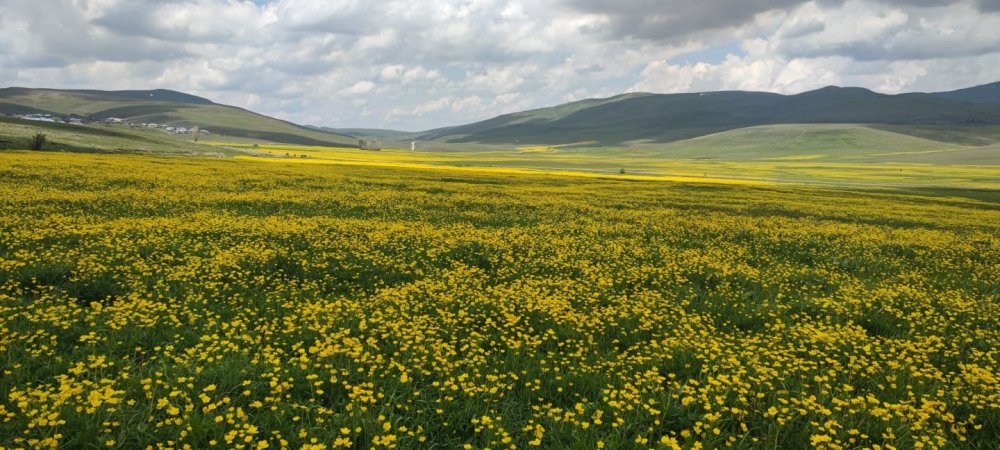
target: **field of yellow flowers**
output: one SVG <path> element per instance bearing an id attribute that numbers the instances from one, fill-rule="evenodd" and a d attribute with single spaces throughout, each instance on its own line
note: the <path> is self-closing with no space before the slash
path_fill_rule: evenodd
<path id="1" fill-rule="evenodd" d="M 0 448 L 596 448 L 997 448 L 1000 426 L 1000 195 L 989 191 L 875 191 L 776 185 L 721 185 L 516 173 L 23 152 L 0 154 Z"/>

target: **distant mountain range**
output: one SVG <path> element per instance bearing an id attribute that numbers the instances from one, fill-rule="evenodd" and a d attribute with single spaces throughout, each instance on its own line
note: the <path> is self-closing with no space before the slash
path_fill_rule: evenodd
<path id="1" fill-rule="evenodd" d="M 169 90 L 129 91 L 67 90 L 15 88 L 0 89 L 0 113 L 72 115 L 101 119 L 117 116 L 128 121 L 154 122 L 165 125 L 200 126 L 219 134 L 284 143 L 311 145 L 356 145 L 358 138 L 375 138 L 393 146 L 409 147 L 409 141 L 418 141 L 418 148 L 436 148 L 453 150 L 542 145 L 573 145 L 589 147 L 654 146 L 743 128 L 783 124 L 862 124 L 931 140 L 939 134 L 964 145 L 993 143 L 996 133 L 964 132 L 973 129 L 993 129 L 1000 125 L 1000 82 L 990 84 L 946 92 L 887 95 L 860 88 L 829 87 L 794 95 L 737 91 L 673 94 L 631 93 L 604 99 L 592 99 L 505 115 L 475 123 L 420 132 L 364 129 L 337 129 L 301 126 L 230 106 L 221 105 L 204 98 Z"/>
<path id="2" fill-rule="evenodd" d="M 665 143 L 746 127 L 779 124 L 819 124 L 950 125 L 1000 125 L 1000 82 L 951 92 L 887 95 L 860 88 L 828 87 L 795 95 L 736 91 L 678 94 L 627 94 L 605 99 L 592 99 L 546 108 L 504 115 L 477 123 L 416 133 L 412 138 L 418 140 L 464 143 L 547 145 L 588 142 L 601 146 L 613 146 L 638 142 Z"/>
<path id="3" fill-rule="evenodd" d="M 503 115 L 480 122 L 419 132 L 402 132 L 390 130 L 323 128 L 327 130 L 353 136 L 399 141 L 421 141 L 431 146 L 462 144 L 519 146 L 576 144 L 580 146 L 605 147 L 663 144 L 748 127 L 782 124 L 851 124 L 903 126 L 919 135 L 922 128 L 961 127 L 980 125 L 1000 125 L 1000 82 L 955 91 L 931 93 L 880 94 L 867 89 L 831 86 L 795 95 L 784 95 L 762 92 L 727 91 L 675 94 L 631 93 L 603 99 L 589 99 L 556 106 Z"/>
<path id="4" fill-rule="evenodd" d="M 62 117 L 78 117 L 99 120 L 115 117 L 127 121 L 186 127 L 198 126 L 214 133 L 243 138 L 293 144 L 339 146 L 357 144 L 356 138 L 301 126 L 285 121 L 261 115 L 241 108 L 217 104 L 207 99 L 184 93 L 164 89 L 119 91 L 37 89 L 13 87 L 0 89 L 0 114 L 49 114 Z"/>

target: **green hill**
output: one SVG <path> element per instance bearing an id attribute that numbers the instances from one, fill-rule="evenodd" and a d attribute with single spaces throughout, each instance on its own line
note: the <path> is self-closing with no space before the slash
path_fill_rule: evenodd
<path id="1" fill-rule="evenodd" d="M 935 93 L 933 95 L 943 98 L 971 103 L 990 104 L 1000 104 L 1000 82 L 997 82 L 953 91 Z"/>
<path id="2" fill-rule="evenodd" d="M 149 130 L 137 130 L 126 127 L 112 127 L 99 125 L 83 126 L 24 120 L 0 116 L 0 150 L 22 150 L 30 147 L 30 139 L 39 132 L 47 137 L 43 150 L 54 151 L 97 153 L 116 153 L 202 156 L 226 156 L 246 153 L 227 148 L 192 142 L 192 136 L 180 136 Z"/>
<path id="3" fill-rule="evenodd" d="M 790 125 L 766 125 L 737 129 L 662 145 L 652 154 L 670 158 L 725 160 L 730 161 L 763 160 L 811 160 L 853 162 L 869 160 L 887 161 L 898 160 L 917 162 L 926 155 L 944 153 L 971 149 L 966 146 L 945 143 L 859 125 L 823 124 L 794 124 Z M 1000 153 L 991 158 L 993 164 L 1000 163 Z"/>
<path id="4" fill-rule="evenodd" d="M 779 124 L 867 124 L 951 127 L 1000 125 L 1000 103 L 974 103 L 957 98 L 974 94 L 960 93 L 884 95 L 860 88 L 828 87 L 796 95 L 736 91 L 681 94 L 629 94 L 606 99 L 588 100 L 547 108 L 505 115 L 477 123 L 428 131 L 419 135 L 418 139 L 451 143 L 477 143 L 511 145 L 551 145 L 574 142 L 593 142 L 598 146 L 629 146 L 639 144 L 662 144 L 745 127 Z M 983 93 L 989 86 L 975 89 Z"/>
<path id="5" fill-rule="evenodd" d="M 217 104 L 200 97 L 168 90 L 129 91 L 64 90 L 19 88 L 0 89 L 0 114 L 48 113 L 58 116 L 76 116 L 99 120 L 111 117 L 118 117 L 131 122 L 154 123 L 164 125 L 190 127 L 197 126 L 217 134 L 235 137 L 301 145 L 350 145 L 356 143 L 355 138 L 325 131 L 312 129 L 262 115 L 240 108 Z"/>
<path id="6" fill-rule="evenodd" d="M 608 156 L 729 161 L 768 160 L 880 161 L 919 162 L 966 164 L 1000 164 L 1000 101 L 993 101 L 1000 82 L 951 92 L 886 95 L 859 88 L 830 87 L 795 95 L 734 91 L 682 94 L 627 94 L 604 99 L 589 99 L 552 107 L 504 115 L 477 123 L 422 132 L 407 132 L 373 129 L 335 129 L 300 126 L 238 108 L 216 104 L 205 98 L 168 90 L 134 91 L 61 90 L 16 88 L 0 89 L 0 113 L 39 113 L 100 119 L 118 116 L 128 121 L 190 127 L 196 125 L 224 138 L 237 137 L 300 145 L 354 146 L 359 138 L 377 139 L 386 148 L 409 148 L 411 141 L 417 141 L 417 150 L 469 152 L 500 151 L 513 153 L 516 161 L 541 158 L 524 154 L 543 151 L 553 156 Z M 190 145 L 173 138 L 164 140 L 146 133 L 76 139 L 72 127 L 53 137 L 70 149 L 100 148 L 109 151 L 160 148 L 187 152 Z M 14 148 L 28 129 L 8 134 L 6 147 Z M 134 145 L 125 142 L 132 137 L 140 141 Z"/>
<path id="7" fill-rule="evenodd" d="M 339 128 L 317 127 L 309 127 L 315 129 L 357 138 L 378 138 L 403 141 L 414 137 L 419 133 L 382 129 L 356 128 Z"/>

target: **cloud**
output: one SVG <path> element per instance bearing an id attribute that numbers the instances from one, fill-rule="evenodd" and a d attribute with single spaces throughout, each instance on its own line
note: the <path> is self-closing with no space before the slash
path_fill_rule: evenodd
<path id="1" fill-rule="evenodd" d="M 88 2 L 85 13 L 89 23 L 120 36 L 150 38 L 174 42 L 184 42 L 215 43 L 251 39 L 255 31 L 276 21 L 276 16 L 251 2 L 199 0 L 189 2 L 136 0 L 125 1 L 117 0 Z"/>
<path id="2" fill-rule="evenodd" d="M 961 3 L 944 6 L 904 10 L 898 6 L 849 2 L 841 8 L 825 8 L 812 4 L 802 8 L 792 17 L 788 28 L 783 27 L 776 33 L 777 53 L 795 57 L 822 57 L 840 55 L 863 61 L 880 60 L 913 60 L 972 56 L 996 52 L 1000 46 L 1000 15 L 979 13 L 972 4 Z"/>
<path id="3" fill-rule="evenodd" d="M 1000 35 L 986 30 L 1000 29 L 1000 16 L 980 14 L 974 5 L 969 3 L 944 7 L 931 5 L 907 10 L 889 4 L 849 1 L 839 6 L 810 3 L 788 13 L 781 25 L 768 36 L 743 41 L 744 56 L 730 55 L 718 64 L 670 64 L 665 61 L 651 61 L 642 70 L 640 80 L 630 87 L 631 91 L 679 92 L 733 89 L 794 93 L 830 85 L 864 86 L 884 93 L 896 93 L 911 90 L 944 90 L 1000 80 L 1000 71 L 989 66 L 988 61 L 1000 61 Z"/>
<path id="4" fill-rule="evenodd" d="M 839 6 L 843 4 L 843 0 L 823 0 L 819 1 L 801 0 L 703 0 L 696 2 L 681 0 L 561 0 L 564 4 L 577 11 L 599 14 L 607 18 L 606 22 L 594 29 L 615 37 L 654 40 L 666 40 L 687 39 L 721 30 L 736 31 L 762 14 L 777 11 L 789 11 L 801 6 Z M 952 0 L 884 0 L 877 3 L 891 7 L 907 8 L 948 7 L 963 3 Z M 1000 12 L 1000 0 L 978 0 L 964 3 L 982 12 Z"/>
<path id="5" fill-rule="evenodd" d="M 348 95 L 360 95 L 367 94 L 373 91 L 376 87 L 375 83 L 367 80 L 359 81 L 344 91 Z"/>
<path id="6" fill-rule="evenodd" d="M 682 39 L 712 31 L 740 26 L 754 19 L 756 15 L 770 11 L 789 8 L 808 2 L 801 0 L 743 0 L 739 1 L 719 0 L 703 0 L 696 2 L 677 0 L 635 0 L 631 1 L 609 0 L 564 0 L 565 4 L 578 11 L 593 13 L 605 16 L 608 20 L 596 29 L 612 36 L 654 40 Z"/>
<path id="7" fill-rule="evenodd" d="M 859 85 L 886 92 L 951 89 L 1000 79 L 1000 0 L 887 0 L 767 0 L 683 2 L 679 0 L 559 0 L 551 2 L 516 0 L 339 1 L 301 0 L 51 0 L 4 0 L 0 12 L 0 85 L 118 89 L 172 88 L 301 123 L 336 126 L 390 127 L 416 130 L 467 122 L 509 112 L 633 90 L 671 92 L 741 89 L 794 92 L 830 84 Z"/>

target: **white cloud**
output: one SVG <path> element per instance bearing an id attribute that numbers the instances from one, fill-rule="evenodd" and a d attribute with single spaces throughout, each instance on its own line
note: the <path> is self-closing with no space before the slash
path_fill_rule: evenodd
<path id="1" fill-rule="evenodd" d="M 911 90 L 941 90 L 1000 80 L 1000 70 L 986 67 L 982 62 L 1000 59 L 1000 34 L 985 29 L 1000 30 L 1000 15 L 979 13 L 971 3 L 943 7 L 915 8 L 905 12 L 901 6 L 850 0 L 841 6 L 823 6 L 811 2 L 788 12 L 779 26 L 764 37 L 744 40 L 741 45 L 746 55 L 730 55 L 719 63 L 670 64 L 663 60 L 650 61 L 640 72 L 640 80 L 631 87 L 630 91 L 676 92 L 733 89 L 795 93 L 831 85 L 861 86 L 887 93 L 896 93 Z M 977 67 L 974 73 L 964 68 Z"/>
<path id="2" fill-rule="evenodd" d="M 426 114 L 443 110 L 447 108 L 452 103 L 453 99 L 450 97 L 445 97 L 443 98 L 435 99 L 424 102 L 415 107 L 412 112 L 414 115 L 421 116 Z"/>
<path id="3" fill-rule="evenodd" d="M 371 92 L 375 89 L 376 85 L 372 82 L 367 80 L 363 80 L 357 82 L 350 87 L 345 90 L 346 95 L 360 95 L 367 94 Z"/>
<path id="4" fill-rule="evenodd" d="M 986 1 L 822 0 L 768 0 L 684 2 L 669 0 L 657 3 L 602 0 L 561 0 L 554 2 L 495 0 L 362 1 L 276 0 L 267 3 L 238 0 L 4 0 L 0 12 L 0 85 L 117 89 L 171 88 L 307 124 L 423 129 L 467 122 L 503 113 L 627 91 L 673 92 L 742 89 L 792 93 L 829 84 L 858 85 L 886 92 L 951 89 L 1000 80 L 1000 13 Z M 671 58 L 738 41 L 743 50 L 714 61 L 671 63 Z"/>

